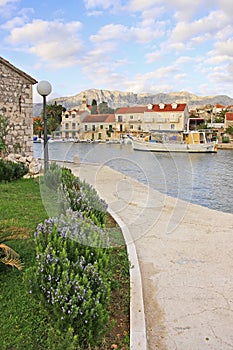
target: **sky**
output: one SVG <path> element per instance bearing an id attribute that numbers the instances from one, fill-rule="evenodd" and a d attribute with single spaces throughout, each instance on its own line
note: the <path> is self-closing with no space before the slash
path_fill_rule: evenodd
<path id="1" fill-rule="evenodd" d="M 47 80 L 52 86 L 52 92 L 48 99 L 75 95 L 90 88 L 125 91 L 137 93 L 163 93 L 185 91 L 201 96 L 225 94 L 233 98 L 233 0 L 197 0 L 193 1 L 181 0 L 52 0 L 0 0 L 0 55 L 14 65 L 38 81 Z M 34 85 L 34 102 L 42 102 Z"/>

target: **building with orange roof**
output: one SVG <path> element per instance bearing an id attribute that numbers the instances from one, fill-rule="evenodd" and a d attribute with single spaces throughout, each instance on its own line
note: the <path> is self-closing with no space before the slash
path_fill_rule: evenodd
<path id="1" fill-rule="evenodd" d="M 188 116 L 189 115 L 188 111 L 187 104 L 179 104 L 175 103 L 169 104 L 159 103 L 161 104 L 150 104 L 146 106 L 126 107 L 118 109 L 115 115 L 116 125 L 116 130 L 121 133 L 129 133 L 135 136 L 144 136 L 152 130 L 160 130 L 169 131 L 173 130 L 180 131 L 184 130 L 187 124 Z"/>
<path id="2" fill-rule="evenodd" d="M 161 103 L 157 104 L 149 104 L 144 114 L 145 122 L 145 128 L 146 130 L 150 128 L 154 130 L 175 131 L 181 131 L 186 130 L 189 113 L 188 108 L 186 103 L 174 103 L 168 104 Z"/>
<path id="3" fill-rule="evenodd" d="M 80 130 L 81 126 L 80 126 L 82 121 L 86 116 L 90 114 L 90 112 L 87 108 L 87 110 L 71 109 L 73 110 L 68 110 L 64 112 L 62 112 L 62 117 L 60 135 L 63 139 L 79 139 L 80 137 Z"/>
<path id="4" fill-rule="evenodd" d="M 141 134 L 143 131 L 142 125 L 144 117 L 144 114 L 147 108 L 147 106 L 134 106 L 130 107 L 122 107 L 117 110 L 115 114 L 116 132 L 119 136 L 125 133 L 134 135 L 137 134 Z"/>
<path id="5" fill-rule="evenodd" d="M 90 139 L 91 140 L 104 140 L 114 138 L 116 137 L 115 118 L 115 114 L 88 114 L 82 121 L 81 127 L 80 129 L 80 133 L 83 137 L 84 140 Z"/>
<path id="6" fill-rule="evenodd" d="M 233 127 L 233 112 L 226 112 L 225 117 L 225 126 L 224 124 L 225 129 L 230 128 L 228 127 Z"/>

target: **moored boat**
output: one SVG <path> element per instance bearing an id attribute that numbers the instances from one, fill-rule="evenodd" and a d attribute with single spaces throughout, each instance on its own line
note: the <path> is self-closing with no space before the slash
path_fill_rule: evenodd
<path id="1" fill-rule="evenodd" d="M 173 152 L 196 153 L 217 153 L 217 141 L 212 141 L 208 137 L 206 131 L 188 131 L 186 132 L 175 133 L 167 132 L 162 132 L 154 133 L 149 137 L 142 140 L 132 140 L 133 149 L 139 151 L 162 152 Z"/>

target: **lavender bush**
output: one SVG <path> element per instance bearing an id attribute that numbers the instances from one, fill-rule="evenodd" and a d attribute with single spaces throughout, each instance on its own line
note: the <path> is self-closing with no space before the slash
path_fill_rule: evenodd
<path id="1" fill-rule="evenodd" d="M 87 218 L 83 217 L 81 213 L 70 210 L 56 218 L 47 219 L 44 223 L 39 224 L 35 232 L 36 252 L 36 258 L 35 265 L 30 269 L 29 273 L 31 284 L 31 293 L 36 295 L 49 312 L 58 329 L 65 332 L 69 329 L 72 329 L 80 347 L 85 349 L 101 340 L 106 325 L 109 319 L 107 308 L 109 303 L 110 291 L 110 277 L 107 272 L 109 259 L 108 249 L 102 247 L 107 245 L 108 239 L 107 235 L 104 230 L 94 224 Z"/>
<path id="2" fill-rule="evenodd" d="M 65 212 L 69 207 L 74 211 L 78 211 L 82 212 L 83 216 L 90 218 L 97 226 L 104 226 L 106 221 L 107 209 L 107 204 L 98 195 L 95 189 L 84 181 L 82 181 L 72 173 L 70 169 L 59 167 L 56 163 L 52 163 L 45 175 L 41 180 L 41 191 L 46 207 L 51 215 L 50 216 L 58 215 Z"/>
<path id="3" fill-rule="evenodd" d="M 98 225 L 102 226 L 106 223 L 107 206 L 106 202 L 101 199 L 100 198 L 96 190 L 92 186 L 85 182 L 74 176 L 69 169 L 62 168 L 62 184 L 60 188 L 61 193 L 66 194 L 66 207 L 69 206 L 72 210 L 77 211 L 81 211 L 84 216 L 91 218 L 94 223 Z"/>

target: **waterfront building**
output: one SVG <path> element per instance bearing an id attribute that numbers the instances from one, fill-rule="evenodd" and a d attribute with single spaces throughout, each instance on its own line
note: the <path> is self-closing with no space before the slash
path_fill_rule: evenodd
<path id="1" fill-rule="evenodd" d="M 225 129 L 230 128 L 228 127 L 233 127 L 233 112 L 226 112 L 225 119 Z"/>
<path id="2" fill-rule="evenodd" d="M 125 136 L 128 135 L 136 137 L 145 137 L 153 130 L 176 131 L 180 131 L 184 130 L 187 124 L 188 114 L 188 109 L 186 104 L 181 104 L 174 103 L 170 104 L 150 104 L 146 106 L 142 106 L 122 107 L 118 109 L 115 114 L 90 114 L 90 110 L 78 110 L 74 109 L 69 111 L 63 112 L 62 116 L 61 131 L 62 138 L 69 138 L 85 140 L 89 139 L 92 140 L 121 139 Z"/>
<path id="3" fill-rule="evenodd" d="M 127 134 L 129 134 L 133 136 L 137 136 L 146 132 L 146 131 L 144 127 L 144 114 L 147 109 L 147 106 L 134 106 L 132 107 L 122 107 L 117 110 L 115 114 L 116 134 L 118 138 L 122 135 Z"/>
<path id="4" fill-rule="evenodd" d="M 0 115 L 8 119 L 9 129 L 8 133 L 6 136 L 6 142 L 8 153 L 18 153 L 22 155 L 33 155 L 33 103 L 32 86 L 38 82 L 35 79 L 13 65 L 2 57 L 0 57 L 0 71 L 1 75 L 0 88 Z"/>
<path id="5" fill-rule="evenodd" d="M 127 107 L 118 109 L 115 115 L 116 129 L 118 133 L 128 133 L 134 136 L 146 136 L 151 130 L 178 131 L 182 131 L 187 124 L 188 116 L 188 109 L 186 104 L 179 104 L 175 103 L 169 104 L 159 103 L 161 104 L 150 104 L 146 106 L 136 107 Z"/>
<path id="6" fill-rule="evenodd" d="M 144 117 L 145 121 L 149 127 L 153 130 L 176 131 L 182 131 L 186 129 L 189 114 L 187 104 L 172 103 L 170 104 L 158 103 L 160 104 L 148 104 L 146 112 L 145 110 Z"/>
<path id="7" fill-rule="evenodd" d="M 80 125 L 80 133 L 81 139 L 86 140 L 99 140 L 114 139 L 118 136 L 116 134 L 115 115 L 113 114 L 89 114 L 84 117 L 81 124 Z"/>
<path id="8" fill-rule="evenodd" d="M 61 138 L 66 139 L 79 139 L 80 137 L 81 128 L 81 124 L 86 115 L 90 114 L 90 111 L 86 110 L 85 110 L 71 109 L 73 110 L 68 110 L 62 113 L 62 117 L 60 133 Z"/>

